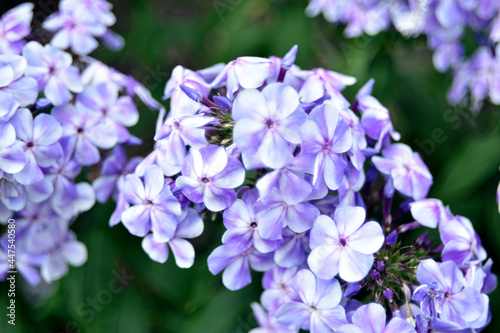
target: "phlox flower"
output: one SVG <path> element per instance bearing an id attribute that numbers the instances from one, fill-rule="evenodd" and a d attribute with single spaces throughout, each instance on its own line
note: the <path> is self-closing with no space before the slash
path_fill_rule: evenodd
<path id="1" fill-rule="evenodd" d="M 381 226 L 376 222 L 370 222 L 364 223 L 366 215 L 365 209 L 358 207 L 348 207 L 338 207 L 335 212 L 333 220 L 327 216 L 323 215 L 319 216 L 316 220 L 311 231 L 310 244 L 312 251 L 309 256 L 308 263 L 311 269 L 317 277 L 324 279 L 330 279 L 338 274 L 344 280 L 350 282 L 358 281 L 364 278 L 368 273 L 373 264 L 374 260 L 373 254 L 380 249 L 384 241 L 384 237 Z"/>

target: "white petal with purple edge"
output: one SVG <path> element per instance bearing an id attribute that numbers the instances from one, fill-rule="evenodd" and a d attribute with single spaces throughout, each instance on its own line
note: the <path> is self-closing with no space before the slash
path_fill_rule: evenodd
<path id="1" fill-rule="evenodd" d="M 151 228 L 150 211 L 146 206 L 142 205 L 137 205 L 127 208 L 121 215 L 121 219 L 124 225 L 129 231 L 132 234 L 136 236 L 143 237 L 149 232 Z"/>
<path id="2" fill-rule="evenodd" d="M 26 163 L 23 169 L 14 175 L 15 179 L 20 183 L 24 185 L 30 185 L 35 183 L 43 179 L 43 173 L 37 163 L 34 154 L 29 150 L 25 152 Z M 9 165 L 11 167 L 14 165 L 10 162 Z"/>
<path id="3" fill-rule="evenodd" d="M 306 269 L 303 269 L 298 272 L 294 278 L 294 288 L 303 302 L 308 305 L 312 305 L 313 304 L 316 292 L 316 279 L 312 272 Z"/>
<path id="4" fill-rule="evenodd" d="M 384 242 L 384 237 L 382 229 L 379 223 L 375 222 L 368 222 L 363 225 L 356 231 L 348 237 L 346 241 L 348 246 L 353 249 L 359 252 L 366 254 L 372 254 L 378 251 L 382 246 Z"/>
<path id="5" fill-rule="evenodd" d="M 321 215 L 317 217 L 313 225 L 310 236 L 310 245 L 312 249 L 322 245 L 337 245 L 340 241 L 339 237 L 339 233 L 336 225 L 333 220 L 329 217 L 325 215 Z"/>
<path id="6" fill-rule="evenodd" d="M 154 240 L 160 243 L 167 242 L 174 237 L 175 231 L 177 224 L 177 220 L 174 215 L 165 212 L 159 209 L 155 208 L 150 208 L 151 227 L 153 234 Z"/>
<path id="7" fill-rule="evenodd" d="M 61 138 L 62 132 L 62 128 L 60 124 L 53 116 L 46 114 L 40 114 L 36 116 L 33 122 L 33 141 L 38 145 L 48 145 L 52 144 L 56 142 Z"/>
<path id="8" fill-rule="evenodd" d="M 334 214 L 334 220 L 336 224 L 339 234 L 343 237 L 347 237 L 354 233 L 363 223 L 366 216 L 366 212 L 363 208 L 359 207 L 339 207 Z"/>
<path id="9" fill-rule="evenodd" d="M 235 192 L 231 189 L 227 189 L 219 188 L 213 185 L 209 184 L 205 188 L 203 195 L 203 201 L 206 206 L 210 211 L 215 212 L 221 211 L 232 205 L 237 198 Z"/>
<path id="10" fill-rule="evenodd" d="M 281 168 L 285 166 L 293 160 L 293 155 L 287 141 L 284 140 L 278 132 L 271 130 L 267 131 L 263 139 L 260 147 L 258 151 L 259 156 L 264 164 L 269 167 L 275 169 Z"/>
<path id="11" fill-rule="evenodd" d="M 304 327 L 309 327 L 309 321 L 311 316 L 311 312 L 309 307 L 302 303 L 298 302 L 288 302 L 281 306 L 276 313 L 276 317 L 278 321 L 283 325 L 291 329 L 298 330 Z"/>
<path id="12" fill-rule="evenodd" d="M 215 175 L 212 180 L 214 185 L 218 187 L 225 188 L 234 188 L 240 186 L 244 182 L 245 176 L 245 171 L 240 161 L 230 157 L 224 169 L 220 172 Z"/>
<path id="13" fill-rule="evenodd" d="M 227 266 L 238 258 L 240 254 L 240 252 L 236 250 L 229 248 L 226 246 L 219 246 L 210 254 L 207 260 L 208 267 L 210 272 L 214 275 L 218 274 L 220 272 Z"/>
<path id="14" fill-rule="evenodd" d="M 297 92 L 292 87 L 282 83 L 273 83 L 268 85 L 263 89 L 262 94 L 264 97 L 268 106 L 270 116 L 274 119 L 283 119 L 290 115 L 295 111 L 299 104 L 299 100 Z M 301 118 L 305 120 L 305 117 Z"/>
<path id="15" fill-rule="evenodd" d="M 352 322 L 362 329 L 367 332 L 382 333 L 384 330 L 386 322 L 386 313 L 384 308 L 379 304 L 374 303 L 370 303 L 361 307 L 355 311 L 352 317 Z"/>
<path id="16" fill-rule="evenodd" d="M 73 266 L 80 266 L 84 264 L 87 260 L 88 255 L 87 254 L 87 250 L 86 246 L 82 243 L 77 241 L 70 241 L 63 244 L 61 248 L 61 253 L 67 262 Z"/>
<path id="17" fill-rule="evenodd" d="M 343 250 L 340 246 L 330 245 L 322 245 L 313 249 L 308 258 L 308 264 L 309 266 L 316 276 L 322 279 L 330 279 L 337 275 L 339 271 L 340 259 Z"/>
<path id="18" fill-rule="evenodd" d="M 241 119 L 248 118 L 253 119 L 260 123 L 264 123 L 266 119 L 268 119 L 270 115 L 266 100 L 262 94 L 258 90 L 254 89 L 246 89 L 239 93 L 235 100 L 233 104 L 232 113 L 233 120 L 238 123 Z"/>
<path id="19" fill-rule="evenodd" d="M 183 239 L 178 238 L 174 238 L 170 240 L 169 245 L 171 248 L 174 255 L 175 261 L 178 267 L 183 268 L 188 268 L 192 266 L 194 262 L 195 255 L 195 251 L 192 245 L 187 241 Z"/>
<path id="20" fill-rule="evenodd" d="M 339 267 L 339 274 L 342 279 L 349 282 L 354 282 L 359 281 L 365 277 L 368 273 L 373 264 L 374 260 L 373 255 L 366 255 L 351 249 L 348 247 L 344 247 L 340 256 Z"/>
<path id="21" fill-rule="evenodd" d="M 158 243 L 154 241 L 152 233 L 143 238 L 142 245 L 143 249 L 148 255 L 151 259 L 155 261 L 160 263 L 164 263 L 167 261 L 169 253 L 168 244 L 166 243 Z"/>
<path id="22" fill-rule="evenodd" d="M 238 290 L 242 288 L 251 283 L 251 275 L 249 266 L 248 261 L 246 257 L 241 257 L 227 266 L 223 273 L 222 279 L 224 286 L 230 290 Z"/>

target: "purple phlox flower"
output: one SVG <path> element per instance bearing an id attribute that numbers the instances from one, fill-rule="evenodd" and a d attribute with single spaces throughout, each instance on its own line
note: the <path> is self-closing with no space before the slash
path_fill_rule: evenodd
<path id="1" fill-rule="evenodd" d="M 283 268 L 275 265 L 269 270 L 264 273 L 262 284 L 264 289 L 265 289 L 261 296 L 261 304 L 271 313 L 275 313 L 281 305 L 293 301 L 298 301 L 300 300 L 293 286 L 294 278 L 298 271 L 298 267 L 288 268 Z"/>
<path id="2" fill-rule="evenodd" d="M 164 95 L 163 99 L 171 98 L 170 105 L 170 116 L 193 115 L 200 109 L 201 103 L 194 101 L 184 93 L 180 87 L 180 85 L 184 85 L 190 88 L 195 89 L 201 92 L 203 96 L 208 96 L 210 89 L 210 85 L 197 73 L 181 66 L 177 66 L 173 69 L 171 77 L 167 83 L 164 91 Z"/>
<path id="3" fill-rule="evenodd" d="M 26 195 L 24 187 L 16 181 L 12 175 L 8 174 L 4 174 L 2 178 L 0 178 L 0 201 L 5 208 L 10 211 L 18 211 L 24 208 L 26 201 Z M 5 212 L 2 214 L 7 215 Z"/>
<path id="4" fill-rule="evenodd" d="M 496 43 L 500 42 L 500 16 L 497 16 L 494 20 L 492 24 L 490 32 L 489 37 L 490 40 Z"/>
<path id="5" fill-rule="evenodd" d="M 104 0 L 64 0 L 60 2 L 60 7 L 61 11 L 66 12 L 76 12 L 85 11 L 94 17 L 100 23 L 106 26 L 111 26 L 116 23 L 116 18 L 112 12 L 113 5 L 108 2 Z"/>
<path id="6" fill-rule="evenodd" d="M 491 272 L 491 269 L 493 264 L 493 260 L 491 258 L 486 261 L 486 262 L 481 268 L 484 273 L 484 277 L 482 285 L 481 292 L 485 294 L 488 294 L 495 290 L 497 286 L 497 276 Z"/>
<path id="7" fill-rule="evenodd" d="M 242 288 L 251 283 L 251 278 L 250 267 L 255 270 L 263 272 L 269 270 L 273 265 L 273 260 L 272 253 L 262 254 L 253 247 L 251 247 L 243 252 L 225 245 L 223 245 L 216 248 L 210 255 L 207 261 L 210 272 L 215 275 L 224 270 L 222 278 L 223 285 L 230 290 L 237 290 Z"/>
<path id="8" fill-rule="evenodd" d="M 385 2 L 382 1 L 377 3 L 366 3 L 363 1 L 355 1 L 351 6 L 347 6 L 346 10 L 343 14 L 343 18 L 347 24 L 344 34 L 347 38 L 351 38 L 361 36 L 364 32 L 369 35 L 373 36 L 389 28 L 390 24 L 390 16 L 388 8 Z"/>
<path id="9" fill-rule="evenodd" d="M 233 157 L 228 156 L 224 148 L 213 145 L 209 145 L 200 149 L 191 148 L 184 162 L 182 169 L 182 175 L 176 181 L 176 185 L 188 199 L 195 203 L 199 203 L 203 202 L 209 210 L 216 212 L 220 211 L 232 205 L 236 199 L 236 195 L 233 189 L 243 183 L 245 176 L 245 171 L 241 163 Z"/>
<path id="10" fill-rule="evenodd" d="M 75 145 L 75 155 L 76 161 L 82 165 L 87 166 L 97 163 L 100 159 L 99 148 L 106 149 L 110 149 L 116 145 L 118 138 L 118 133 L 116 133 L 116 127 L 112 126 L 109 122 L 101 122 L 101 115 L 94 112 L 89 112 L 78 104 L 75 106 L 71 104 L 67 104 L 63 106 L 55 107 L 52 111 L 52 115 L 63 125 L 63 137 L 70 137 L 76 140 Z"/>
<path id="11" fill-rule="evenodd" d="M 205 81 L 206 82 L 212 82 L 222 71 L 225 67 L 225 63 L 218 63 L 212 66 L 196 71 L 197 75 L 198 73 Z"/>
<path id="12" fill-rule="evenodd" d="M 477 319 L 470 323 L 470 327 L 476 329 L 486 326 L 491 318 L 491 315 L 489 307 L 489 297 L 483 292 L 486 283 L 490 283 L 489 279 L 493 276 L 496 280 L 496 276 L 492 275 L 490 271 L 488 271 L 488 267 L 484 268 L 480 262 L 470 264 L 466 272 L 465 277 L 464 287 L 471 287 L 480 292 L 481 292 L 482 304 L 482 308 L 483 310 L 481 316 Z M 492 262 L 490 258 L 488 265 L 491 267 Z M 487 290 L 491 285 L 486 287 Z"/>
<path id="13" fill-rule="evenodd" d="M 12 218 L 13 214 L 13 211 L 7 208 L 3 202 L 4 201 L 0 200 L 0 219 L 5 222 L 1 223 L 4 224 L 6 224 L 9 219 Z M 1 276 L 0 278 L 1 280 Z"/>
<path id="14" fill-rule="evenodd" d="M 345 121 L 341 118 L 339 119 L 339 111 L 328 102 L 317 107 L 310 113 L 308 121 L 305 122 L 300 131 L 302 142 L 302 147 L 301 154 L 310 154 L 316 157 L 314 168 L 314 175 L 313 184 L 324 182 L 332 190 L 337 190 L 343 180 L 344 170 L 347 164 L 345 156 L 343 154 L 351 148 L 353 139 L 351 130 Z"/>
<path id="15" fill-rule="evenodd" d="M 355 311 L 352 316 L 352 324 L 345 325 L 339 328 L 336 332 L 345 333 L 417 333 L 413 325 L 403 319 L 396 317 L 392 318 L 386 326 L 386 319 L 387 315 L 385 310 L 382 305 L 375 303 L 372 303 L 362 306 Z"/>
<path id="16" fill-rule="evenodd" d="M 274 255 L 274 259 L 276 264 L 282 267 L 295 267 L 300 265 L 306 261 L 307 255 L 310 251 L 309 244 L 309 232 L 298 233 L 294 232 L 288 227 L 283 229 L 283 244 L 280 248 L 275 251 Z"/>
<path id="17" fill-rule="evenodd" d="M 20 54 L 25 42 L 24 39 L 31 31 L 30 25 L 33 15 L 33 11 L 34 5 L 31 3 L 23 3 L 11 9 L 5 13 L 3 15 L 0 19 L 0 54 Z"/>
<path id="18" fill-rule="evenodd" d="M 150 234 L 145 237 L 142 242 L 142 246 L 145 252 L 149 255 L 152 260 L 163 263 L 168 259 L 169 251 L 169 246 L 173 253 L 177 266 L 181 268 L 188 268 L 193 265 L 195 256 L 195 251 L 192 245 L 184 238 L 195 238 L 201 235 L 204 228 L 203 221 L 195 210 L 191 208 L 189 208 L 182 211 L 181 215 L 177 216 L 178 222 L 174 236 L 168 242 L 164 243 L 156 242 L 153 234 Z"/>
<path id="19" fill-rule="evenodd" d="M 471 58 L 471 65 L 475 74 L 471 77 L 470 88 L 471 97 L 477 101 L 483 101 L 488 95 L 493 104 L 500 104 L 500 58 L 493 53 L 492 50 L 487 47 L 482 47 L 477 49 Z"/>
<path id="20" fill-rule="evenodd" d="M 146 170 L 144 177 L 144 183 L 136 174 L 130 174 L 126 176 L 122 189 L 124 197 L 132 205 L 122 213 L 121 218 L 124 225 L 129 231 L 132 234 L 143 238 L 151 230 L 153 234 L 153 240 L 159 243 L 163 243 L 167 242 L 174 237 L 175 231 L 178 221 L 176 216 L 181 214 L 181 208 L 179 202 L 172 193 L 169 184 L 165 185 L 165 181 L 163 173 L 158 166 L 149 166 Z"/>
<path id="21" fill-rule="evenodd" d="M 465 286 L 465 280 L 463 274 L 454 262 L 448 261 L 441 263 L 437 263 L 432 259 L 426 259 L 420 263 L 417 272 L 417 281 L 422 284 L 414 293 L 413 299 L 420 303 L 421 308 L 427 318 L 436 321 L 441 321 L 456 326 L 456 328 L 466 328 L 470 326 L 469 323 L 474 321 L 480 317 L 483 309 L 483 301 L 480 292 L 471 287 Z"/>
<path id="22" fill-rule="evenodd" d="M 339 199 L 338 196 L 334 195 L 328 195 L 314 202 L 314 205 L 319 209 L 321 214 L 333 217 L 335 210 L 339 203 Z"/>
<path id="23" fill-rule="evenodd" d="M 437 2 L 434 13 L 437 20 L 443 27 L 450 29 L 457 25 L 462 26 L 465 22 L 465 13 L 460 6 L 460 1 L 441 0 Z"/>
<path id="24" fill-rule="evenodd" d="M 441 313 L 444 300 L 444 292 L 438 288 L 438 285 L 436 281 L 434 281 L 428 285 L 423 285 L 417 288 L 414 292 L 412 299 L 417 302 L 420 302 L 421 309 L 424 314 L 426 318 L 433 319 L 437 317 Z"/>
<path id="25" fill-rule="evenodd" d="M 344 106 L 349 106 L 349 104 L 345 98 L 340 92 L 347 86 L 353 85 L 356 81 L 356 78 L 320 68 L 317 68 L 309 71 L 304 70 L 295 74 L 305 80 L 299 92 L 300 100 L 303 103 L 313 102 L 323 97 L 327 94 L 334 100 Z"/>
<path id="26" fill-rule="evenodd" d="M 441 201 L 437 199 L 426 198 L 410 203 L 410 207 L 411 213 L 414 219 L 424 226 L 431 228 L 435 228 L 439 225 L 444 225 L 448 222 L 453 219 L 449 208 L 445 207 Z"/>
<path id="27" fill-rule="evenodd" d="M 40 271 L 39 268 L 42 264 L 44 260 L 45 256 L 44 254 L 36 254 L 30 253 L 19 244 L 16 244 L 16 259 L 15 263 L 16 269 L 31 286 L 37 286 L 41 281 Z M 0 249 L 0 279 L 7 276 L 7 271 L 9 271 L 7 259 L 7 242 L 2 242 L 2 246 L 4 250 Z"/>
<path id="28" fill-rule="evenodd" d="M 153 98 L 151 92 L 142 84 L 132 77 L 128 76 L 130 77 L 125 77 L 125 81 L 124 85 L 127 90 L 127 94 L 132 97 L 137 96 L 146 106 L 152 110 L 158 110 L 161 112 L 165 112 L 164 106 L 157 101 Z"/>
<path id="29" fill-rule="evenodd" d="M 227 89 L 227 97 L 232 100 L 235 93 L 240 87 L 244 89 L 253 89 L 258 88 L 263 85 L 266 80 L 269 76 L 271 61 L 268 59 L 257 57 L 240 57 L 235 60 L 228 63 L 215 79 L 211 83 L 212 88 L 219 88 L 225 85 Z"/>
<path id="30" fill-rule="evenodd" d="M 245 251 L 253 245 L 259 252 L 266 253 L 276 250 L 282 243 L 278 240 L 269 240 L 263 239 L 258 231 L 259 220 L 257 217 L 257 213 L 254 209 L 255 204 L 259 198 L 259 194 L 257 189 L 251 189 L 244 194 L 242 199 L 238 199 L 227 209 L 223 212 L 223 221 L 225 226 L 228 230 L 224 234 L 222 238 L 223 244 L 229 247 L 234 248 L 240 251 Z"/>
<path id="31" fill-rule="evenodd" d="M 118 133 L 118 142 L 121 143 L 127 142 L 131 136 L 126 127 L 130 127 L 136 125 L 139 119 L 139 114 L 137 109 L 130 96 L 122 96 L 118 97 L 118 91 L 113 84 L 98 84 L 86 87 L 82 93 L 78 94 L 77 103 L 81 109 L 85 109 L 90 112 L 94 112 L 98 114 L 102 117 L 100 122 L 106 123 L 105 127 L 115 127 L 115 132 Z"/>
<path id="32" fill-rule="evenodd" d="M 213 121 L 214 118 L 196 115 L 184 115 L 186 116 L 168 117 L 167 119 L 155 136 L 155 140 L 159 143 L 160 148 L 163 153 L 158 156 L 158 163 L 166 174 L 168 176 L 174 175 L 181 171 L 187 152 L 186 145 L 199 149 L 208 145 L 205 136 L 205 131 L 204 126 Z"/>
<path id="33" fill-rule="evenodd" d="M 356 282 L 352 282 L 354 283 L 349 283 L 345 290 L 344 296 L 345 298 L 349 298 L 358 294 L 361 289 L 361 287 L 360 283 Z M 348 317 L 348 321 L 351 322 L 349 315 Z M 346 311 L 347 313 L 347 308 Z"/>
<path id="34" fill-rule="evenodd" d="M 294 89 L 298 91 L 303 81 L 302 79 L 295 74 L 301 72 L 301 68 L 293 64 L 286 70 L 284 78 L 282 82 L 288 85 L 293 87 Z M 284 59 L 272 56 L 268 58 L 271 61 L 270 66 L 269 76 L 266 81 L 267 84 L 273 83 L 278 81 L 279 76 L 284 67 L 283 66 L 283 60 Z"/>
<path id="35" fill-rule="evenodd" d="M 38 87 L 39 91 L 43 90 L 45 95 L 55 106 L 59 106 L 68 102 L 73 98 L 72 93 L 79 93 L 84 89 L 80 79 L 78 68 L 71 65 L 73 61 L 71 55 L 48 44 L 43 46 L 37 42 L 31 41 L 23 49 L 23 54 L 28 64 L 24 75 L 32 77 L 38 82 Z"/>
<path id="36" fill-rule="evenodd" d="M 377 99 L 370 95 L 371 93 L 371 88 L 368 94 L 357 95 L 357 108 L 362 114 L 361 123 L 368 137 L 378 141 L 375 146 L 375 149 L 379 151 L 386 143 L 390 143 L 391 136 L 396 141 L 400 139 L 400 134 L 394 130 L 389 114 L 389 110 L 382 105 Z"/>
<path id="37" fill-rule="evenodd" d="M 456 105 L 464 101 L 466 95 L 468 91 L 469 85 L 471 78 L 475 75 L 473 72 L 470 61 L 466 61 L 457 67 L 453 73 L 453 80 L 451 85 L 447 93 L 447 98 L 448 102 L 452 105 Z"/>
<path id="38" fill-rule="evenodd" d="M 14 174 L 20 171 L 24 168 L 26 163 L 26 159 L 25 154 L 23 150 L 23 145 L 20 141 L 16 141 L 16 132 L 14 127 L 11 123 L 5 122 L 0 121 L 0 179 L 2 179 L 4 175 L 4 172 Z M 7 193 L 2 191 L 1 193 Z"/>
<path id="39" fill-rule="evenodd" d="M 16 131 L 17 138 L 23 142 L 26 165 L 21 171 L 15 174 L 15 179 L 23 185 L 31 185 L 43 179 L 43 173 L 40 167 L 48 167 L 63 156 L 62 147 L 58 141 L 61 137 L 62 133 L 62 128 L 59 122 L 53 116 L 46 114 L 40 114 L 34 118 L 28 109 L 22 108 L 17 110 L 11 121 Z"/>
<path id="40" fill-rule="evenodd" d="M 477 260 L 482 261 L 486 259 L 487 254 L 484 248 L 482 247 L 480 238 L 475 231 L 469 219 L 461 216 L 456 216 L 456 217 L 440 227 L 440 237 L 445 247 L 442 252 L 442 257 L 443 261 L 451 260 L 458 265 L 465 265 L 471 261 Z"/>
<path id="41" fill-rule="evenodd" d="M 122 213 L 130 207 L 130 205 L 125 198 L 122 188 L 123 188 L 123 183 L 126 181 L 123 179 L 119 179 L 117 183 L 117 192 L 115 202 L 116 200 L 116 205 L 115 209 L 112 214 L 109 221 L 109 226 L 111 227 L 121 222 L 121 217 Z"/>
<path id="42" fill-rule="evenodd" d="M 87 63 L 86 67 L 82 72 L 81 77 L 81 81 L 84 86 L 95 85 L 103 83 L 108 84 L 114 85 L 116 89 L 120 90 L 122 88 L 128 86 L 126 85 L 128 77 L 114 69 L 99 61 L 89 56 L 85 56 L 80 58 Z"/>
<path id="43" fill-rule="evenodd" d="M 439 72 L 446 72 L 448 69 L 457 67 L 463 60 L 463 56 L 465 52 L 464 46 L 459 43 L 455 42 L 449 43 L 441 43 L 436 47 L 434 49 L 433 58 L 432 58 L 434 66 Z"/>
<path id="44" fill-rule="evenodd" d="M 54 193 L 51 198 L 52 208 L 61 216 L 70 219 L 75 217 L 81 213 L 89 210 L 94 206 L 96 199 L 94 190 L 91 185 L 85 182 L 82 182 L 77 184 L 73 184 L 66 188 L 58 188 L 57 182 L 54 188 Z"/>
<path id="45" fill-rule="evenodd" d="M 68 222 L 57 215 L 51 207 L 50 201 L 46 201 L 42 203 L 35 203 L 27 200 L 26 206 L 17 213 L 18 219 L 16 220 L 17 232 L 20 237 L 19 241 L 24 249 L 31 253 L 44 253 L 50 249 L 57 245 L 63 235 L 67 232 Z"/>
<path id="46" fill-rule="evenodd" d="M 294 283 L 294 287 L 301 301 L 294 301 L 283 304 L 276 313 L 276 317 L 281 324 L 291 329 L 301 329 L 308 330 L 312 333 L 330 332 L 332 330 L 336 330 L 341 326 L 347 323 L 344 308 L 339 305 L 342 297 L 342 293 L 339 282 L 335 279 L 327 280 L 316 278 L 311 271 L 304 269 L 296 274 Z"/>
<path id="47" fill-rule="evenodd" d="M 255 303 L 251 303 L 252 310 L 256 321 L 259 326 L 258 328 L 255 328 L 249 331 L 249 333 L 278 333 L 276 332 L 285 333 L 297 333 L 297 330 L 292 330 L 285 327 L 278 322 L 272 311 L 265 311 L 264 307 L 259 304 L 254 302 Z"/>
<path id="48" fill-rule="evenodd" d="M 392 23 L 401 34 L 406 37 L 415 37 L 421 34 L 425 26 L 429 10 L 427 2 L 424 1 L 420 2 L 413 2 L 405 3 L 407 2 L 392 3 L 390 7 L 389 6 Z"/>
<path id="49" fill-rule="evenodd" d="M 345 170 L 344 178 L 338 189 L 339 197 L 339 202 L 338 206 L 359 206 L 365 208 L 364 202 L 359 192 L 362 188 L 365 183 L 365 174 L 363 170 L 359 171 L 352 164 L 348 164 Z"/>
<path id="50" fill-rule="evenodd" d="M 346 6 L 343 6 L 339 3 L 329 1 L 325 0 L 311 0 L 308 5 L 305 11 L 306 15 L 313 17 L 323 13 L 324 17 L 327 22 L 336 22 L 341 17 L 342 13 L 341 9 Z"/>
<path id="51" fill-rule="evenodd" d="M 134 172 L 138 164 L 142 161 L 142 157 L 135 157 L 127 161 L 125 150 L 121 145 L 117 145 L 112 151 L 110 156 L 109 156 L 104 160 L 101 171 L 101 176 L 95 180 L 92 184 L 96 194 L 96 198 L 98 202 L 103 203 L 107 201 L 116 190 L 119 179 L 123 178 L 127 175 Z"/>
<path id="52" fill-rule="evenodd" d="M 258 212 L 257 217 L 259 221 L 258 230 L 263 239 L 276 240 L 282 239 L 283 229 L 288 226 L 293 232 L 302 233 L 310 229 L 313 225 L 314 221 L 320 214 L 319 210 L 315 206 L 308 202 L 290 203 L 285 201 L 280 191 L 274 189 L 269 198 L 268 202 L 264 204 L 261 200 L 255 205 Z"/>
<path id="53" fill-rule="evenodd" d="M 21 56 L 13 55 L 0 54 L 0 120 L 7 121 L 11 118 L 16 110 L 20 106 L 25 107 L 34 104 L 38 95 L 38 86 L 36 81 L 32 78 L 23 76 L 27 67 L 27 60 Z"/>
<path id="54" fill-rule="evenodd" d="M 376 222 L 370 222 L 364 223 L 366 215 L 366 211 L 360 207 L 338 207 L 335 211 L 333 221 L 329 216 L 322 215 L 317 218 L 311 231 L 310 238 L 310 244 L 312 251 L 308 258 L 308 264 L 317 277 L 325 279 L 330 279 L 338 274 L 344 280 L 350 282 L 355 282 L 364 278 L 368 273 L 373 264 L 374 260 L 373 254 L 379 250 L 384 242 L 384 238 L 381 226 Z"/>
<path id="55" fill-rule="evenodd" d="M 311 193 L 313 189 L 310 183 L 304 179 L 305 173 L 312 173 L 311 165 L 314 163 L 314 156 L 305 154 L 297 156 L 285 167 L 267 173 L 257 181 L 256 186 L 258 188 L 260 196 L 263 202 L 266 203 L 271 195 L 274 188 L 279 189 L 285 201 L 289 203 L 298 203 L 306 200 Z"/>
<path id="56" fill-rule="evenodd" d="M 274 83 L 267 86 L 260 92 L 255 89 L 247 89 L 239 93 L 234 102 L 233 106 L 232 115 L 235 122 L 234 135 L 234 141 L 239 150 L 244 154 L 255 155 L 267 166 L 275 169 L 284 167 L 293 160 L 293 146 L 300 143 L 299 129 L 307 118 L 306 113 L 298 108 L 299 100 L 296 91 L 291 87 L 281 83 Z"/>
<path id="57" fill-rule="evenodd" d="M 94 16 L 91 12 L 77 8 L 73 8 L 73 10 L 63 10 L 55 13 L 50 16 L 43 22 L 42 27 L 55 33 L 51 41 L 52 45 L 60 49 L 71 49 L 76 55 L 86 55 L 95 50 L 99 44 L 95 38 L 104 35 L 107 29 L 105 25 L 98 21 L 98 17 Z"/>
<path id="58" fill-rule="evenodd" d="M 68 265 L 78 267 L 87 261 L 87 249 L 85 244 L 76 240 L 76 237 L 73 232 L 69 231 L 64 238 L 47 254 L 41 266 L 41 276 L 45 282 L 50 283 L 59 279 L 67 274 L 68 270 Z"/>
<path id="59" fill-rule="evenodd" d="M 63 152 L 62 156 L 49 167 L 42 168 L 44 175 L 44 180 L 46 179 L 52 183 L 54 190 L 52 196 L 52 200 L 54 204 L 62 202 L 66 202 L 75 198 L 77 191 L 73 180 L 80 174 L 82 167 L 75 159 L 73 155 L 75 143 L 75 140 L 71 137 L 64 137 L 59 140 Z"/>
<path id="60" fill-rule="evenodd" d="M 54 188 L 53 183 L 50 178 L 45 176 L 39 181 L 31 185 L 25 185 L 24 187 L 27 199 L 28 199 L 36 203 L 40 203 L 48 199 L 54 192 Z"/>
<path id="61" fill-rule="evenodd" d="M 367 142 L 365 130 L 361 124 L 360 119 L 356 115 L 356 114 L 349 109 L 339 109 L 339 115 L 348 125 L 351 130 L 352 136 L 352 145 L 347 154 L 349 155 L 351 162 L 355 168 L 359 170 L 363 170 L 364 164 L 366 157 L 371 156 L 367 152 Z"/>
<path id="62" fill-rule="evenodd" d="M 382 157 L 374 156 L 372 161 L 379 171 L 383 174 L 390 177 L 393 182 L 394 188 L 404 195 L 419 200 L 426 196 L 432 183 L 432 176 L 418 153 L 412 151 L 411 148 L 404 144 L 394 144 L 388 146 L 382 150 Z"/>

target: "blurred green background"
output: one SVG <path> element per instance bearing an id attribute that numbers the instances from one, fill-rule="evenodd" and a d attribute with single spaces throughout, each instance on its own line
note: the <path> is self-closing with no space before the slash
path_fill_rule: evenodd
<path id="1" fill-rule="evenodd" d="M 142 82 L 159 101 L 172 69 L 179 64 L 195 70 L 246 55 L 263 56 L 283 56 L 294 43 L 300 45 L 296 64 L 305 69 L 322 67 L 355 76 L 358 80 L 357 84 L 345 90 L 345 95 L 352 101 L 358 89 L 371 77 L 376 81 L 373 95 L 389 108 L 396 128 L 402 135 L 402 141 L 420 153 L 434 176 L 435 184 L 428 196 L 439 198 L 456 214 L 464 215 L 471 219 L 489 254 L 496 263 L 494 271 L 500 273 L 500 216 L 494 199 L 499 179 L 500 151 L 499 107 L 486 105 L 478 116 L 473 116 L 467 108 L 453 108 L 446 103 L 446 92 L 451 80 L 449 75 L 436 73 L 424 38 L 408 40 L 391 31 L 376 36 L 345 39 L 342 34 L 343 27 L 330 25 L 321 17 L 309 18 L 304 15 L 307 0 L 217 0 L 213 1 L 133 0 L 115 0 L 114 12 L 118 20 L 113 29 L 127 40 L 124 50 L 116 54 L 104 49 L 97 50 L 93 56 Z M 208 271 L 205 259 L 219 243 L 224 229 L 219 222 L 205 221 L 205 234 L 193 241 L 197 253 L 194 267 L 188 270 L 179 269 L 171 258 L 163 265 L 151 261 L 141 248 L 141 239 L 130 235 L 121 224 L 109 229 L 108 220 L 114 207 L 111 202 L 105 205 L 96 205 L 92 211 L 81 216 L 72 227 L 89 249 L 89 261 L 80 268 L 71 268 L 68 275 L 57 283 L 30 288 L 18 277 L 17 318 L 15 327 L 8 325 L 5 316 L 0 320 L 0 332 L 133 332 L 232 333 L 247 332 L 256 325 L 249 304 L 259 300 L 261 274 L 254 274 L 253 284 L 237 292 L 228 291 L 222 285 L 220 276 L 213 277 Z M 128 152 L 137 155 L 144 155 L 151 150 L 156 113 L 141 106 L 141 122 L 132 131 L 144 140 L 144 145 Z M 500 290 L 489 295 L 493 321 L 484 332 L 500 332 Z M 39 22 L 56 7 L 57 1 L 40 1 L 36 2 L 35 19 Z M 110 293 L 110 284 L 124 270 L 129 277 L 121 291 Z M 0 304 L 3 309 L 7 301 L 6 283 L 0 285 Z M 2 12 L 20 2 L 2 0 L 0 4 Z M 90 302 L 98 297 L 103 300 L 94 309 Z"/>

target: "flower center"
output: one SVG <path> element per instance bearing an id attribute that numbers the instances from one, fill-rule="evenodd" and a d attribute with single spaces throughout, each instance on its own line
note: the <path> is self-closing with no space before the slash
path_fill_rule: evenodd
<path id="1" fill-rule="evenodd" d="M 273 128 L 274 124 L 274 122 L 270 119 L 269 118 L 266 122 L 266 127 L 269 129 Z"/>
<path id="2" fill-rule="evenodd" d="M 346 245 L 346 240 L 342 238 L 339 240 L 339 242 L 340 246 L 345 247 Z"/>
<path id="3" fill-rule="evenodd" d="M 207 177 L 203 177 L 202 179 L 201 177 L 201 182 L 205 183 L 209 183 L 210 181 Z"/>
<path id="4" fill-rule="evenodd" d="M 174 121 L 172 125 L 175 129 L 179 129 L 180 127 L 180 125 L 178 121 Z"/>
<path id="5" fill-rule="evenodd" d="M 84 131 L 84 129 L 80 127 L 78 128 L 77 129 L 77 133 L 82 134 Z"/>
<path id="6" fill-rule="evenodd" d="M 27 148 L 32 148 L 34 145 L 34 143 L 30 141 L 31 142 L 29 142 L 26 144 Z"/>
<path id="7" fill-rule="evenodd" d="M 250 223 L 250 227 L 252 228 L 256 228 L 258 225 L 259 224 L 255 221 L 253 221 Z"/>

